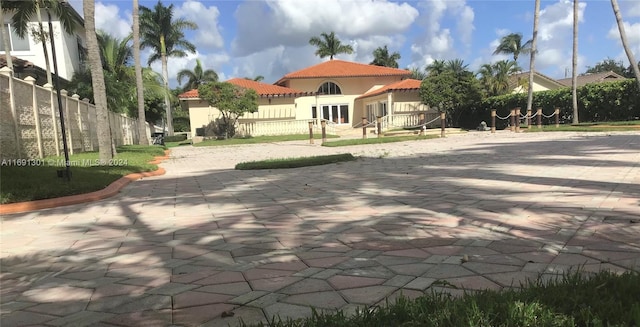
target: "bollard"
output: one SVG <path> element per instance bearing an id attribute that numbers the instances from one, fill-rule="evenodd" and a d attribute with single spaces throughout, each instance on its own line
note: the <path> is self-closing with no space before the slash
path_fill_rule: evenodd
<path id="1" fill-rule="evenodd" d="M 537 128 L 540 129 L 542 128 L 542 108 L 538 108 L 537 111 Z"/>
<path id="2" fill-rule="evenodd" d="M 515 120 L 515 127 L 516 133 L 519 133 L 520 131 L 520 121 L 521 109 L 520 107 L 516 107 L 515 112 L 516 115 Z"/>
<path id="3" fill-rule="evenodd" d="M 496 109 L 491 109 L 491 133 L 495 133 L 496 131 Z"/>
<path id="4" fill-rule="evenodd" d="M 309 140 L 310 144 L 314 144 L 313 127 L 313 123 L 311 120 L 309 123 L 308 121 L 309 133 Z"/>
<path id="5" fill-rule="evenodd" d="M 419 113 L 419 120 L 418 124 L 424 124 L 425 122 L 425 114 L 423 113 Z M 420 137 L 424 132 L 426 134 L 425 128 L 426 130 L 426 125 L 422 125 L 419 132 Z"/>
<path id="6" fill-rule="evenodd" d="M 445 120 L 446 116 L 445 112 L 441 112 L 440 114 L 441 124 L 441 137 L 444 138 L 445 136 L 445 130 L 446 124 Z"/>
<path id="7" fill-rule="evenodd" d="M 559 108 L 555 108 L 555 127 L 558 128 L 559 126 L 559 116 L 560 110 Z"/>
<path id="8" fill-rule="evenodd" d="M 366 139 L 367 135 L 366 134 L 366 127 L 368 123 L 366 117 L 362 117 L 362 135 L 363 139 Z"/>
<path id="9" fill-rule="evenodd" d="M 515 109 L 512 109 L 510 112 L 510 131 L 514 132 L 515 130 Z"/>
<path id="10" fill-rule="evenodd" d="M 381 116 L 377 116 L 376 120 L 377 128 L 377 137 L 380 138 L 382 133 L 382 128 L 381 124 L 382 122 L 382 118 Z"/>
<path id="11" fill-rule="evenodd" d="M 326 121 L 324 120 L 323 119 L 321 123 L 322 143 L 325 143 L 326 141 Z"/>
<path id="12" fill-rule="evenodd" d="M 532 109 L 528 109 L 527 112 L 527 129 L 531 129 L 531 123 Z"/>

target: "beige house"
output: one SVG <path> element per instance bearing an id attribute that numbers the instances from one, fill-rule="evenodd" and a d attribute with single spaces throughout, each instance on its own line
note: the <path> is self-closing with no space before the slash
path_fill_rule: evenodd
<path id="1" fill-rule="evenodd" d="M 534 71 L 533 86 L 533 92 L 544 91 L 556 89 L 561 88 L 566 86 L 556 80 L 541 73 Z M 512 89 L 512 93 L 527 93 L 528 87 L 529 75 L 528 71 L 509 76 L 509 88 Z"/>
<path id="2" fill-rule="evenodd" d="M 385 116 L 385 127 L 416 125 L 419 113 L 425 113 L 427 118 L 438 115 L 435 111 L 420 103 L 419 91 L 421 81 L 409 79 L 411 73 L 407 70 L 356 63 L 338 60 L 331 60 L 287 74 L 274 84 L 269 84 L 238 78 L 227 81 L 240 87 L 254 89 L 260 95 L 258 112 L 245 115 L 239 120 L 240 130 L 255 136 L 259 135 L 301 133 L 308 131 L 308 123 L 312 120 L 318 126 L 319 119 L 324 119 L 332 128 L 344 130 L 361 127 L 363 116 L 372 122 L 376 116 Z M 220 112 L 200 99 L 196 90 L 191 90 L 180 95 L 181 104 L 189 110 L 192 135 L 196 135 L 196 128 L 202 127 L 220 116 Z"/>
<path id="3" fill-rule="evenodd" d="M 581 75 L 577 76 L 577 87 L 583 86 L 587 84 L 599 83 L 613 81 L 617 81 L 626 79 L 626 78 L 612 71 L 607 72 L 596 73 Z M 559 83 L 565 86 L 572 87 L 572 78 L 558 79 Z"/>

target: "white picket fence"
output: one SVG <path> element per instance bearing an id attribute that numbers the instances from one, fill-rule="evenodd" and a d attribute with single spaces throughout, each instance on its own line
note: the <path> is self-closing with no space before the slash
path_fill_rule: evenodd
<path id="1" fill-rule="evenodd" d="M 56 92 L 51 85 L 37 86 L 33 78 L 28 77 L 23 80 L 13 77 L 13 91 L 15 108 L 12 112 L 10 103 L 9 72 L 5 67 L 0 72 L 0 159 L 30 159 L 61 155 L 63 148 L 61 126 Z M 97 123 L 95 106 L 86 99 L 81 100 L 78 95 L 68 96 L 66 90 L 61 90 L 62 106 L 64 116 L 68 148 L 70 153 L 98 150 Z M 109 112 L 109 118 L 113 141 L 116 145 L 137 144 L 138 138 L 137 119 L 133 119 L 117 113 Z M 149 135 L 150 127 L 147 123 Z"/>
<path id="2" fill-rule="evenodd" d="M 277 135 L 300 134 L 304 134 L 309 132 L 309 123 L 310 121 L 314 122 L 313 127 L 314 133 L 321 133 L 321 127 L 317 119 L 304 119 L 302 120 L 290 120 L 268 121 L 238 122 L 237 132 L 243 135 L 260 136 Z M 326 134 L 336 134 L 336 129 L 335 124 L 326 124 Z"/>

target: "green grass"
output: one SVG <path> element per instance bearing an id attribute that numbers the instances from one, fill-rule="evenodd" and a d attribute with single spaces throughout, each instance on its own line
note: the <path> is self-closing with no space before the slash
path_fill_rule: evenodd
<path id="1" fill-rule="evenodd" d="M 290 141 L 309 140 L 309 134 L 293 134 L 291 135 L 260 136 L 244 138 L 234 138 L 222 140 L 208 140 L 198 143 L 192 145 L 194 146 L 215 146 L 234 145 L 253 144 L 264 143 L 281 142 Z M 314 140 L 321 140 L 322 138 L 321 134 L 314 134 Z M 337 138 L 340 136 L 334 135 L 327 135 L 326 138 Z"/>
<path id="2" fill-rule="evenodd" d="M 348 139 L 335 141 L 325 142 L 321 145 L 329 147 L 350 146 L 355 145 L 376 144 L 398 142 L 418 140 L 422 140 L 435 138 L 439 138 L 439 135 L 426 135 L 422 136 L 410 135 L 405 136 L 388 136 L 377 138 L 377 137 L 362 139 Z"/>
<path id="3" fill-rule="evenodd" d="M 165 147 L 167 148 L 171 148 L 180 146 L 191 145 L 192 143 L 191 139 L 187 139 L 187 140 L 172 142 L 165 142 Z"/>
<path id="4" fill-rule="evenodd" d="M 625 131 L 640 131 L 640 121 L 615 121 L 613 122 L 598 122 L 580 123 L 575 125 L 567 124 L 562 124 L 556 128 L 555 125 L 543 125 L 542 129 L 538 129 L 536 125 L 532 125 L 532 129 L 527 129 L 527 125 L 521 126 L 521 130 L 529 132 L 602 132 Z"/>
<path id="5" fill-rule="evenodd" d="M 618 275 L 607 272 L 601 272 L 588 278 L 578 273 L 571 273 L 547 282 L 539 280 L 531 282 L 522 289 L 511 289 L 499 291 L 483 291 L 466 293 L 461 297 L 454 297 L 448 294 L 431 292 L 412 301 L 401 297 L 396 301 L 379 307 L 361 308 L 353 316 L 340 312 L 321 312 L 314 310 L 312 317 L 298 321 L 289 320 L 283 321 L 275 316 L 267 326 L 280 327 L 307 326 L 312 327 L 330 326 L 335 327 L 414 326 L 552 326 L 565 327 L 582 326 L 640 326 L 640 274 L 635 272 Z M 260 323 L 252 326 L 266 326 Z"/>
<path id="6" fill-rule="evenodd" d="M 260 161 L 246 162 L 240 163 L 235 166 L 235 169 L 240 170 L 272 169 L 298 168 L 301 167 L 322 165 L 357 160 L 351 153 L 344 153 L 346 154 L 326 155 L 322 156 L 304 157 L 295 158 L 275 159 Z"/>
<path id="7" fill-rule="evenodd" d="M 4 162 L 0 170 L 0 204 L 10 203 L 52 198 L 85 193 L 102 189 L 118 179 L 131 173 L 157 170 L 157 166 L 149 163 L 156 156 L 164 156 L 164 148 L 157 146 L 144 146 L 130 145 L 117 148 L 118 153 L 109 166 L 97 166 L 98 152 L 81 153 L 70 156 L 71 169 L 71 181 L 67 181 L 57 177 L 57 170 L 65 168 L 64 157 L 50 157 L 31 161 L 28 166 L 18 166 L 10 162 Z"/>

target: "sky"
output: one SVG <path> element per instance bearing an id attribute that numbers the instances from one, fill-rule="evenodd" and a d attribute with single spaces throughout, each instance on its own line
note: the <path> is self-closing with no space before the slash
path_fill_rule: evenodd
<path id="1" fill-rule="evenodd" d="M 351 55 L 339 54 L 337 59 L 366 63 L 371 63 L 373 49 L 387 45 L 391 52 L 400 52 L 399 68 L 423 68 L 436 59 L 462 59 L 474 72 L 483 64 L 511 58 L 507 55 L 492 55 L 501 37 L 510 33 L 522 33 L 526 41 L 532 37 L 534 0 L 419 0 L 403 1 L 381 0 L 199 0 L 174 1 L 164 0 L 164 5 L 174 4 L 174 16 L 195 22 L 199 28 L 193 31 L 186 31 L 186 38 L 196 46 L 197 52 L 186 57 L 169 59 L 170 87 L 179 86 L 174 76 L 182 69 L 193 69 L 196 59 L 200 59 L 205 69 L 214 69 L 223 81 L 231 78 L 264 76 L 264 82 L 273 83 L 287 73 L 329 60 L 314 56 L 315 48 L 307 43 L 311 37 L 334 31 L 343 43 L 349 44 L 356 50 Z M 573 0 L 542 0 L 541 5 L 536 70 L 554 78 L 570 77 L 572 54 Z M 579 4 L 579 73 L 607 58 L 619 60 L 628 65 L 610 2 L 606 0 L 582 0 Z M 125 37 L 131 30 L 132 2 L 128 0 L 96 0 L 96 27 L 118 37 Z M 628 39 L 637 60 L 640 60 L 640 0 L 618 0 Z M 529 71 L 529 55 L 518 58 L 518 63 L 525 71 Z M 82 0 L 71 0 L 72 5 L 82 14 Z M 153 7 L 158 1 L 140 0 L 140 6 Z M 148 50 L 143 50 L 142 59 L 144 64 L 149 54 Z M 150 66 L 160 73 L 160 62 Z"/>

